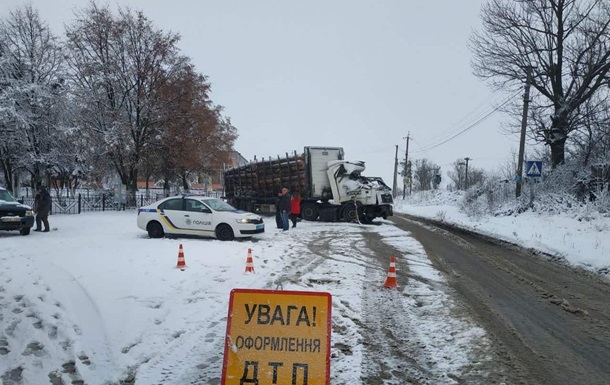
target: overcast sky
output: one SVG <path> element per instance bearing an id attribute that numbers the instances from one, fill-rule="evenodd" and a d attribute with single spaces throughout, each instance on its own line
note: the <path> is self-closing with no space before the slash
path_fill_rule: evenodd
<path id="1" fill-rule="evenodd" d="M 498 113 L 452 140 L 426 151 L 422 151 L 462 130 L 493 109 L 506 95 L 494 94 L 483 82 L 472 75 L 467 40 L 472 30 L 480 26 L 479 12 L 484 0 L 457 1 L 453 0 L 335 0 L 331 1 L 239 0 L 121 0 L 102 3 L 126 5 L 143 10 L 158 28 L 182 35 L 180 46 L 184 54 L 192 58 L 199 71 L 208 76 L 212 86 L 212 101 L 225 107 L 225 115 L 230 117 L 239 134 L 235 147 L 247 160 L 302 151 L 304 146 L 344 146 L 347 159 L 366 161 L 366 175 L 383 177 L 388 185 L 392 185 L 395 151 L 398 144 L 400 160 L 404 158 L 406 137 L 410 131 L 409 159 L 427 158 L 441 166 L 444 180 L 452 162 L 459 158 L 471 157 L 470 165 L 491 170 L 503 165 L 518 146 L 518 136 L 505 136 L 499 123 L 507 117 Z M 18 6 L 31 3 L 56 34 L 63 34 L 63 24 L 73 20 L 73 8 L 87 5 L 83 0 L 3 0 L 0 6 L 0 18 Z"/>

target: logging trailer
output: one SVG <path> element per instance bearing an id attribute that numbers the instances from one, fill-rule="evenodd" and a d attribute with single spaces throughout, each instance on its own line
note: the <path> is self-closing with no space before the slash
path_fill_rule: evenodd
<path id="1" fill-rule="evenodd" d="M 304 220 L 313 221 L 317 220 L 328 221 L 359 221 L 367 224 L 377 217 L 387 218 L 393 214 L 391 189 L 378 177 L 366 177 L 360 174 L 365 168 L 363 161 L 352 162 L 344 160 L 344 152 L 342 147 L 315 147 L 307 146 L 302 154 L 287 155 L 283 158 L 270 158 L 252 162 L 245 165 L 224 170 L 224 195 L 228 202 L 239 209 L 264 214 L 273 214 L 280 189 L 285 186 L 292 192 L 298 191 L 301 195 L 301 215 Z"/>

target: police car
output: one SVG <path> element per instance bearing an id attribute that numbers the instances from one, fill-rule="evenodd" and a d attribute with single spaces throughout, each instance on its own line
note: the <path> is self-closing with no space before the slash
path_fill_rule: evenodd
<path id="1" fill-rule="evenodd" d="M 192 195 L 184 195 L 165 198 L 151 205 L 142 207 L 138 211 L 137 224 L 140 229 L 147 231 L 150 238 L 161 238 L 167 234 L 178 235 L 190 235 L 211 236 L 223 241 L 228 241 L 237 238 L 245 238 L 264 232 L 263 218 L 255 214 L 239 210 L 222 200 L 216 198 Z"/>
<path id="2" fill-rule="evenodd" d="M 28 235 L 34 223 L 34 214 L 31 207 L 21 204 L 4 188 L 0 187 L 0 230 L 19 230 L 21 235 Z"/>

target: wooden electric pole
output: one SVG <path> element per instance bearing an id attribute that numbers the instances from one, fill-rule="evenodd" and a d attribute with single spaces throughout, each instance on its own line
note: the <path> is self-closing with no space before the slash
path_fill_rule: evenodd
<path id="1" fill-rule="evenodd" d="M 403 189 L 403 200 L 405 199 L 406 191 L 406 187 L 407 185 L 405 181 L 408 176 L 407 170 L 408 164 L 408 152 L 410 136 L 410 131 L 407 136 L 408 137 L 403 137 L 403 139 L 406 139 L 406 143 L 405 160 L 404 168 Z M 412 181 L 408 180 L 409 184 L 410 183 Z"/>
<path id="2" fill-rule="evenodd" d="M 466 157 L 464 159 L 466 163 L 465 164 L 465 189 L 463 190 L 467 190 L 468 188 L 468 167 L 469 161 L 472 158 Z"/>
<path id="3" fill-rule="evenodd" d="M 397 180 L 398 160 L 398 145 L 396 145 L 395 154 L 394 176 L 393 181 L 393 186 L 392 190 L 393 194 L 393 198 L 395 198 L 396 197 L 398 193 L 397 188 Z"/>
<path id="4" fill-rule="evenodd" d="M 524 151 L 525 141 L 527 122 L 527 118 L 529 103 L 529 98 L 530 86 L 532 74 L 532 67 L 528 66 L 526 69 L 526 80 L 524 96 L 524 100 L 520 139 L 517 168 L 516 185 L 516 197 L 519 198 L 521 194 L 523 177 L 523 173 Z"/>

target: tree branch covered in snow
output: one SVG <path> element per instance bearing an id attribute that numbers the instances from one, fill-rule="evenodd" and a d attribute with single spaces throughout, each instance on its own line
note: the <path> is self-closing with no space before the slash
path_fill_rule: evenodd
<path id="1" fill-rule="evenodd" d="M 139 176 L 161 175 L 172 180 L 192 178 L 196 180 L 199 174 L 213 168 L 231 151 L 237 131 L 222 114 L 222 107 L 214 105 L 209 96 L 211 87 L 205 76 L 197 73 L 189 58 L 181 54 L 177 46 L 179 35 L 159 30 L 142 12 L 123 7 L 113 14 L 108 6 L 99 6 L 91 2 L 75 12 L 76 19 L 66 27 L 66 41 L 61 43 L 31 6 L 21 7 L 0 23 L 0 176 L 9 189 L 20 184 L 19 176 L 24 177 L 30 186 L 42 183 L 74 188 L 80 181 L 101 182 L 116 173 L 134 197 Z"/>

